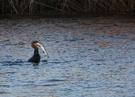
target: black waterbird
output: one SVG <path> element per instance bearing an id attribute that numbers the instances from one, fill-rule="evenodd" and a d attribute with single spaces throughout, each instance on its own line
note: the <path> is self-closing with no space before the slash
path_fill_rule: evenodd
<path id="1" fill-rule="evenodd" d="M 41 48 L 45 54 L 46 56 L 46 61 L 47 61 L 49 56 L 48 55 L 44 47 L 41 43 L 37 41 L 33 41 L 31 44 L 31 45 L 34 49 L 34 53 L 33 56 L 27 61 L 30 62 L 39 63 L 40 61 L 40 57 L 39 53 L 38 46 L 41 47 Z"/>

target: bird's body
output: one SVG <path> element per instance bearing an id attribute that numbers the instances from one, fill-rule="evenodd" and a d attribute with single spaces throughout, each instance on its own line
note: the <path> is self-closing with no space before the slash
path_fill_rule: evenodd
<path id="1" fill-rule="evenodd" d="M 33 56 L 27 61 L 30 62 L 39 63 L 40 61 L 40 57 L 38 49 L 39 48 L 35 49 L 34 48 L 34 52 Z"/>
<path id="2" fill-rule="evenodd" d="M 45 49 L 42 44 L 41 44 L 37 41 L 33 41 L 31 44 L 31 45 L 34 49 L 34 53 L 33 56 L 27 61 L 30 62 L 39 63 L 40 62 L 40 58 L 39 51 L 37 46 L 40 46 L 42 50 L 43 50 L 46 55 L 46 56 L 48 60 L 48 55 Z"/>

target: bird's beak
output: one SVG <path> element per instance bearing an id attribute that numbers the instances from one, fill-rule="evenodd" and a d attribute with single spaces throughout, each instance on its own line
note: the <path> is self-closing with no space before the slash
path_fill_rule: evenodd
<path id="1" fill-rule="evenodd" d="M 45 54 L 48 61 L 49 56 L 45 48 L 42 44 L 38 43 L 36 44 L 41 47 L 41 48 Z"/>

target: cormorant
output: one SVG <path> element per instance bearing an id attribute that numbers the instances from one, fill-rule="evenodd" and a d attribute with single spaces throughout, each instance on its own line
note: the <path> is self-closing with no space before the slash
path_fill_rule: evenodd
<path id="1" fill-rule="evenodd" d="M 33 56 L 27 61 L 30 62 L 39 63 L 40 61 L 40 57 L 38 47 L 39 45 L 45 54 L 47 59 L 45 60 L 47 61 L 49 56 L 48 55 L 44 47 L 41 43 L 37 41 L 33 41 L 31 44 L 31 45 L 34 49 L 34 53 Z"/>

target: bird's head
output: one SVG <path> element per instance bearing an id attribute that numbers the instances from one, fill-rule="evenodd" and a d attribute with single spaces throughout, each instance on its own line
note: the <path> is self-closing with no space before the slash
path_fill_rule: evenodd
<path id="1" fill-rule="evenodd" d="M 35 49 L 38 47 L 36 46 L 41 46 L 42 44 L 38 41 L 33 41 L 31 44 L 31 46 Z"/>

